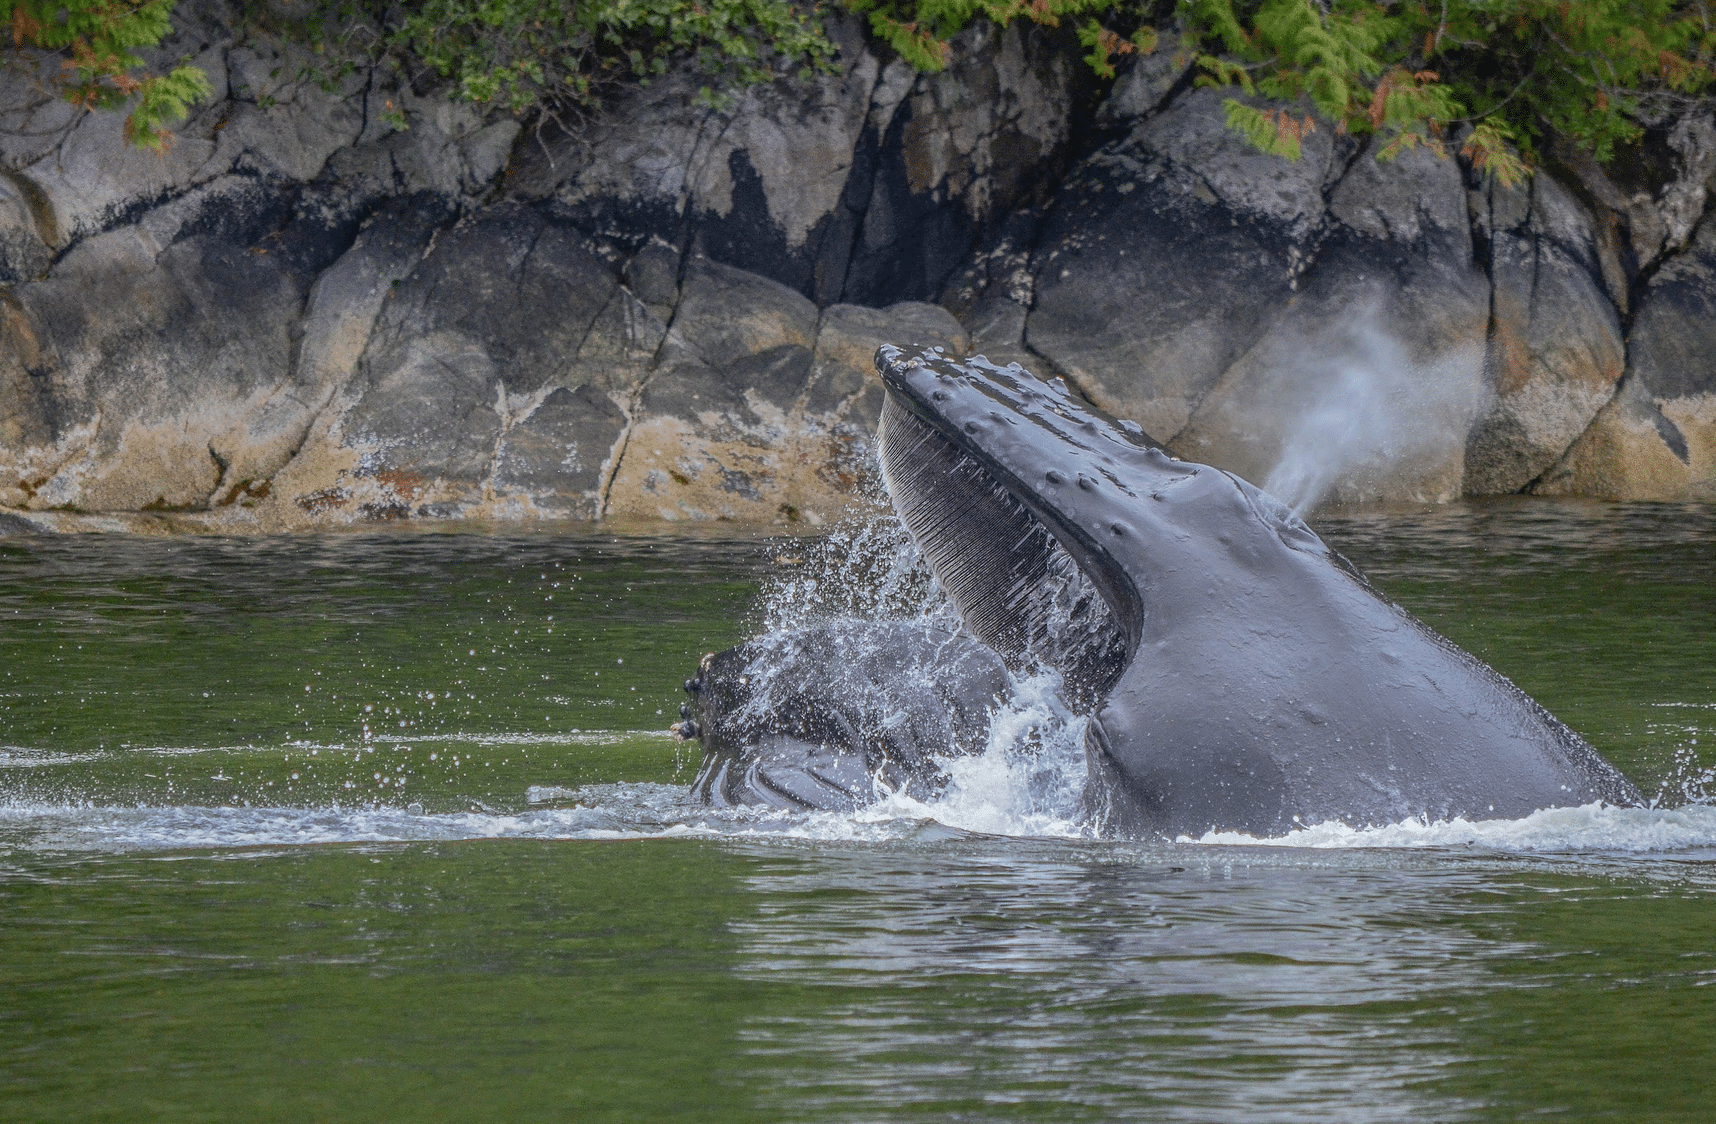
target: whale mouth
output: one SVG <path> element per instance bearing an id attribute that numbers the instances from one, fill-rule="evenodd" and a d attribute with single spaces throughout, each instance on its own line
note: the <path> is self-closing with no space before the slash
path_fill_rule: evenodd
<path id="1" fill-rule="evenodd" d="M 981 460 L 901 402 L 890 387 L 884 401 L 877 440 L 883 478 L 896 510 L 969 632 L 994 651 L 1015 671 L 1046 665 L 1060 674 L 1069 699 L 1076 707 L 1089 708 L 1109 692 L 1125 671 L 1131 648 L 1126 628 L 1100 589 L 1044 521 Z"/>

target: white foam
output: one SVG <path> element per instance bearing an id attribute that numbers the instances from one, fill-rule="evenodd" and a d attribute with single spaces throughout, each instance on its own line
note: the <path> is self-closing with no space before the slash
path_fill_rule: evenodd
<path id="1" fill-rule="evenodd" d="M 966 831 L 999 836 L 1085 838 L 1091 834 L 1080 809 L 1085 778 L 1084 731 L 1087 720 L 1071 713 L 1060 698 L 1054 675 L 1043 674 L 1014 681 L 1010 701 L 992 716 L 986 746 L 981 754 L 943 759 L 940 763 L 950 778 L 944 793 L 926 802 L 892 795 L 859 814 L 873 822 L 891 816 L 914 816 Z"/>
<path id="2" fill-rule="evenodd" d="M 944 796 L 925 802 L 894 794 L 854 813 L 788 811 L 756 807 L 717 809 L 691 804 L 683 787 L 657 784 L 606 784 L 574 789 L 533 786 L 529 796 L 538 805 L 516 813 L 472 811 L 427 814 L 393 805 L 303 807 L 169 806 L 26 802 L 0 804 L 0 840 L 36 852 L 108 852 L 497 839 L 613 840 L 687 837 L 740 840 L 873 843 L 979 837 L 1089 841 L 1092 835 L 1065 788 L 1044 790 L 1032 764 L 996 745 L 971 759 Z M 1216 831 L 1177 840 L 1179 846 L 1300 848 L 1317 850 L 1438 849 L 1464 852 L 1665 854 L 1716 849 L 1716 807 L 1628 808 L 1594 804 L 1539 811 L 1519 819 L 1428 821 L 1417 819 L 1363 829 L 1329 821 L 1270 838 Z M 1036 764 L 1056 752 L 1037 749 Z"/>
<path id="3" fill-rule="evenodd" d="M 983 753 L 943 760 L 950 781 L 942 795 L 925 800 L 885 792 L 877 802 L 854 813 L 790 811 L 755 807 L 718 809 L 695 804 L 684 787 L 655 784 L 607 784 L 571 788 L 533 784 L 522 793 L 527 807 L 517 812 L 479 810 L 425 814 L 414 806 L 375 804 L 298 807 L 106 805 L 88 802 L 0 804 L 0 837 L 38 851 L 114 851 L 259 847 L 338 843 L 379 843 L 468 839 L 607 839 L 681 837 L 869 843 L 966 835 L 1076 839 L 1089 838 L 1078 807 L 1084 779 L 1083 719 L 1071 714 L 1060 699 L 1052 675 L 1018 680 L 1010 702 L 994 714 Z"/>
<path id="4" fill-rule="evenodd" d="M 1080 805 L 1086 770 L 1083 742 L 1086 721 L 1067 710 L 1050 675 L 1013 682 L 1013 701 L 994 714 L 984 753 L 940 761 L 951 781 L 938 797 L 922 800 L 887 792 L 874 804 L 848 816 L 823 813 L 774 820 L 769 832 L 817 838 L 858 838 L 893 822 L 936 823 L 961 831 L 997 836 L 1089 839 L 1094 833 Z M 1358 828 L 1335 822 L 1311 825 L 1271 839 L 1220 830 L 1176 840 L 1180 845 L 1239 845 L 1320 849 L 1473 848 L 1505 852 L 1577 851 L 1643 853 L 1716 848 L 1716 811 L 1707 795 L 1716 783 L 1690 756 L 1678 771 L 1677 808 L 1623 808 L 1601 805 L 1543 810 L 1516 820 L 1405 820 L 1396 824 Z M 861 619 L 901 614 L 959 625 L 896 518 L 885 516 L 830 538 L 805 555 L 811 566 L 776 585 L 766 596 L 766 637 L 785 636 L 802 621 L 842 614 Z M 1315 501 L 1338 474 L 1366 456 L 1388 452 L 1366 446 L 1334 465 L 1296 466 L 1294 481 L 1274 483 L 1299 505 Z M 1361 316 L 1355 338 L 1371 368 L 1408 369 L 1402 353 Z M 1375 384 L 1374 372 L 1350 375 Z"/>
<path id="5" fill-rule="evenodd" d="M 1309 848 L 1469 848 L 1513 852 L 1575 851 L 1636 853 L 1681 851 L 1716 847 L 1716 806 L 1690 805 L 1677 808 L 1633 808 L 1594 803 L 1576 807 L 1543 809 L 1518 819 L 1467 820 L 1463 818 L 1441 821 L 1410 819 L 1394 824 L 1357 828 L 1336 821 L 1324 822 L 1278 836 L 1261 838 L 1238 832 L 1211 831 L 1195 839 L 1181 835 L 1181 843 Z"/>
<path id="6" fill-rule="evenodd" d="M 416 742 L 460 742 L 478 746 L 540 745 L 544 746 L 585 745 L 615 745 L 638 739 L 668 740 L 674 737 L 670 729 L 611 731 L 607 730 L 542 733 L 448 733 L 402 736 L 387 735 L 376 740 L 401 743 Z"/>
<path id="7" fill-rule="evenodd" d="M 638 838 L 685 833 L 694 830 L 687 824 L 618 816 L 609 808 L 579 804 L 566 808 L 533 809 L 519 814 L 472 812 L 430 814 L 390 805 L 301 807 L 175 806 L 22 803 L 0 805 L 0 829 L 11 835 L 26 832 L 28 849 L 54 851 L 110 851 L 224 848 L 349 843 L 521 838 L 570 839 Z M 664 805 L 663 793 L 682 801 L 684 791 L 672 786 L 637 785 L 645 799 Z"/>

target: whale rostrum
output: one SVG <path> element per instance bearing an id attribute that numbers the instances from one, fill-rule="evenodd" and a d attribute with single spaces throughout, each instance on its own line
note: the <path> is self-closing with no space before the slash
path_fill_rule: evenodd
<path id="1" fill-rule="evenodd" d="M 1047 667 L 1058 671 L 1068 705 L 1087 715 L 1085 813 L 1099 833 L 1117 836 L 1199 835 L 1215 829 L 1275 837 L 1302 825 L 1338 820 L 1356 827 L 1424 818 L 1512 818 L 1553 806 L 1641 803 L 1637 789 L 1587 743 L 1510 682 L 1388 601 L 1280 501 L 1229 472 L 1173 458 L 1139 430 L 1020 368 L 884 346 L 876 355 L 886 393 L 876 445 L 891 503 L 970 634 L 1013 670 Z"/>

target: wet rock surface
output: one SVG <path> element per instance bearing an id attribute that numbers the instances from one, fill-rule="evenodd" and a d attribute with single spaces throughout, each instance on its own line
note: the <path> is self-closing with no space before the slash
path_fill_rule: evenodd
<path id="1" fill-rule="evenodd" d="M 1672 259 L 1658 272 L 1640 299 L 1628 342 L 1627 367 L 1618 392 L 1533 490 L 1546 495 L 1594 495 L 1620 499 L 1716 500 L 1716 224 L 1707 215 L 1690 247 Z"/>
<path id="2" fill-rule="evenodd" d="M 1715 496 L 1716 221 L 1703 214 L 1715 147 L 1705 121 L 1673 126 L 1673 179 L 1647 190 L 1567 158 L 1508 190 L 1420 149 L 1385 164 L 1367 144 L 1319 128 L 1294 163 L 1256 153 L 1223 123 L 1220 92 L 1195 89 L 1171 49 L 1128 59 L 1109 90 L 1096 87 L 1050 28 L 962 32 L 944 73 L 918 76 L 843 17 L 828 24 L 841 49 L 839 73 L 748 90 L 723 110 L 698 103 L 689 72 L 627 91 L 577 133 L 556 133 L 355 72 L 329 85 L 300 79 L 292 49 L 246 28 L 224 0 L 183 3 L 161 58 L 194 57 L 217 87 L 164 159 L 123 145 L 117 118 L 25 96 L 29 73 L 0 75 L 0 196 L 0 507 L 29 526 L 108 525 L 144 513 L 161 525 L 271 529 L 397 518 L 545 518 L 826 523 L 865 501 L 880 389 L 870 359 L 879 343 L 940 347 L 1056 375 L 1184 456 L 1230 468 L 1299 502 L 1425 500 L 1518 492 L 1668 499 Z"/>
<path id="3" fill-rule="evenodd" d="M 1315 240 L 1298 258 L 1292 296 L 1274 310 L 1272 323 L 1206 392 L 1185 428 L 1172 438 L 1170 447 L 1181 456 L 1230 468 L 1297 503 L 1321 499 L 1443 501 L 1460 495 L 1464 438 L 1482 400 L 1488 286 L 1473 257 L 1458 166 L 1419 149 L 1382 164 L 1369 144 L 1358 151 L 1332 190 Z"/>
<path id="4" fill-rule="evenodd" d="M 1480 226 L 1488 230 L 1493 299 L 1489 347 L 1490 401 L 1466 444 L 1466 494 L 1507 494 L 1523 490 L 1551 467 L 1613 396 L 1626 359 L 1619 313 L 1605 292 L 1598 249 L 1584 215 L 1572 195 L 1554 180 L 1540 175 L 1518 189 L 1488 185 L 1473 200 Z"/>
<path id="5" fill-rule="evenodd" d="M 1081 165 L 1048 213 L 1028 270 L 1035 284 L 1023 335 L 1028 345 L 1105 408 L 1138 421 L 1159 440 L 1169 440 L 1185 427 L 1204 394 L 1262 335 L 1294 295 L 1297 270 L 1323 208 L 1321 185 L 1330 168 L 1332 144 L 1316 133 L 1300 161 L 1289 164 L 1259 153 L 1225 128 L 1216 91 L 1199 90 L 1181 99 Z"/>

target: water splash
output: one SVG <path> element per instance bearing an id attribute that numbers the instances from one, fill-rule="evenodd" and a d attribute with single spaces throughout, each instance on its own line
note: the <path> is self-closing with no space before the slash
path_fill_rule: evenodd
<path id="1" fill-rule="evenodd" d="M 1649 704 L 1654 709 L 1668 712 L 1666 719 L 1646 722 L 1646 728 L 1652 737 L 1672 741 L 1669 767 L 1659 783 L 1654 803 L 1659 805 L 1680 804 L 1716 804 L 1716 765 L 1707 764 L 1708 742 L 1704 753 L 1699 753 L 1700 736 L 1708 737 L 1710 725 L 1705 713 L 1716 710 L 1716 703 L 1659 701 Z"/>
<path id="2" fill-rule="evenodd" d="M 941 793 L 923 800 L 894 792 L 856 813 L 794 812 L 760 808 L 710 808 L 691 802 L 683 785 L 631 783 L 563 787 L 519 784 L 525 807 L 426 813 L 396 793 L 368 803 L 323 803 L 315 806 L 123 803 L 107 800 L 48 799 L 16 792 L 0 802 L 0 851 L 93 852 L 282 847 L 324 843 L 385 844 L 464 839 L 582 839 L 695 838 L 909 844 L 988 837 L 1051 839 L 1066 845 L 1127 848 L 1139 843 L 1096 841 L 1082 806 L 1085 719 L 1069 710 L 1052 675 L 1014 676 L 1009 701 L 994 710 L 981 752 L 944 759 L 948 782 Z M 1517 820 L 1417 820 L 1366 828 L 1326 822 L 1269 839 L 1221 832 L 1143 847 L 1212 854 L 1231 847 L 1322 850 L 1394 849 L 1512 852 L 1682 853 L 1716 849 L 1716 807 L 1710 806 L 1712 779 L 1689 740 L 1669 798 L 1692 801 L 1678 808 L 1617 808 L 1598 805 L 1541 811 Z M 767 634 L 780 634 L 809 621 L 920 620 L 957 630 L 958 618 L 921 564 L 902 525 L 888 517 L 835 530 L 828 538 L 798 545 L 761 601 Z M 562 735 L 444 735 L 450 742 L 582 744 L 653 735 L 635 732 Z M 0 764 L 24 773 L 83 762 L 88 755 L 55 754 L 0 747 Z M 162 756 L 223 754 L 229 751 L 159 747 L 139 752 Z M 362 747 L 328 745 L 322 749 L 361 752 Z"/>
<path id="3" fill-rule="evenodd" d="M 879 824 L 896 819 L 929 819 L 961 831 L 1015 837 L 1082 839 L 1093 835 L 1081 803 L 1085 779 L 1084 731 L 1088 720 L 1071 712 L 1063 701 L 1056 676 L 1046 672 L 1014 680 L 1011 698 L 993 713 L 985 746 L 978 754 L 947 757 L 941 763 L 949 778 L 945 789 L 933 799 L 921 800 L 893 793 L 855 814 L 857 823 Z"/>
<path id="4" fill-rule="evenodd" d="M 1039 669 L 1009 676 L 1007 696 L 991 713 L 985 743 L 979 753 L 960 753 L 952 745 L 938 763 L 948 779 L 945 789 L 927 801 L 879 786 L 878 801 L 855 814 L 855 821 L 874 825 L 895 819 L 930 819 L 960 830 L 1003 835 L 1077 837 L 1090 835 L 1080 804 L 1085 777 L 1084 736 L 1086 720 L 1069 709 L 1056 672 Z M 963 631 L 959 615 L 923 562 L 903 523 L 891 513 L 837 529 L 831 536 L 800 546 L 795 570 L 779 576 L 762 594 L 764 632 L 751 642 L 786 666 L 807 623 L 829 626 L 849 644 L 861 646 L 875 621 L 911 621 L 926 626 L 926 635 L 951 637 Z M 1097 596 L 1080 571 L 1071 566 L 1055 587 L 1050 621 L 1068 632 L 1082 605 Z M 932 677 L 945 660 L 957 660 L 959 648 L 948 644 L 944 653 L 925 651 L 904 673 Z M 764 659 L 752 662 L 750 707 L 772 698 Z M 867 655 L 854 647 L 853 660 Z"/>
<path id="5" fill-rule="evenodd" d="M 890 514 L 864 521 L 839 525 L 827 535 L 813 540 L 792 543 L 781 559 L 787 566 L 764 591 L 760 599 L 765 637 L 811 623 L 843 619 L 872 620 L 941 619 L 959 625 L 956 613 L 920 558 L 903 524 Z"/>

